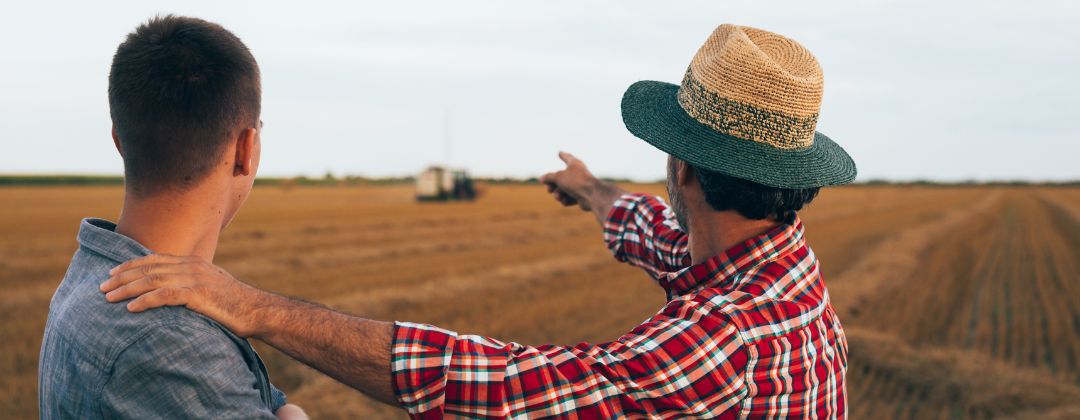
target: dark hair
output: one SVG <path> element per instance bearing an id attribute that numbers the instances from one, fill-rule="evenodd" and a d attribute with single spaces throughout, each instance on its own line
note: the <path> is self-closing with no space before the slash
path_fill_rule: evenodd
<path id="1" fill-rule="evenodd" d="M 796 212 L 812 201 L 821 188 L 789 189 L 772 187 L 722 174 L 718 172 L 692 167 L 703 190 L 704 198 L 712 208 L 718 211 L 733 210 L 750 219 L 760 220 L 768 218 L 787 223 L 793 222 Z"/>
<path id="2" fill-rule="evenodd" d="M 240 39 L 220 25 L 196 18 L 168 15 L 155 17 L 135 29 L 117 48 L 110 71 L 108 92 L 111 118 L 118 137 L 124 161 L 126 181 L 136 194 L 144 195 L 164 189 L 184 189 L 201 180 L 220 159 L 221 152 L 240 124 L 256 127 L 260 113 L 261 93 L 259 71 L 254 57 Z"/>

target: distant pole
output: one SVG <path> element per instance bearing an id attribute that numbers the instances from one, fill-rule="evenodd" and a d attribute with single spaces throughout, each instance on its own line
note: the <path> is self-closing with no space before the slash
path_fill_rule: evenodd
<path id="1" fill-rule="evenodd" d="M 448 106 L 444 111 L 444 122 L 443 126 L 444 136 L 444 164 L 449 168 L 451 164 L 451 110 Z"/>

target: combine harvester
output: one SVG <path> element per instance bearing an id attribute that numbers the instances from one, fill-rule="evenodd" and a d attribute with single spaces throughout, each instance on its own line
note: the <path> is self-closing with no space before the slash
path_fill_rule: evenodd
<path id="1" fill-rule="evenodd" d="M 477 189 L 467 171 L 463 169 L 453 169 L 448 166 L 438 165 L 431 165 L 416 176 L 416 198 L 418 202 L 445 201 L 473 201 L 477 196 Z M 447 109 L 444 116 L 444 162 L 450 163 L 451 145 L 451 138 L 450 131 L 451 119 L 450 110 Z"/>
<path id="2" fill-rule="evenodd" d="M 431 166 L 420 173 L 416 178 L 416 201 L 470 201 L 476 198 L 476 191 L 473 180 L 464 169 L 451 169 L 440 166 Z"/>

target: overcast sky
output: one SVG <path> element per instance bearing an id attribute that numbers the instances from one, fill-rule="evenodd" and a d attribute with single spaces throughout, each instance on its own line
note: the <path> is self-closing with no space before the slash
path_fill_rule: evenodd
<path id="1" fill-rule="evenodd" d="M 557 150 L 574 152 L 601 175 L 653 180 L 664 176 L 664 155 L 632 137 L 622 125 L 619 104 L 624 88 L 642 78 L 678 82 L 695 51 L 719 23 L 736 23 L 764 28 L 797 39 L 816 54 L 825 72 L 826 88 L 818 128 L 841 144 L 856 159 L 860 179 L 1080 179 L 1080 6 L 1070 1 L 893 1 L 889 2 L 611 1 L 478 2 L 474 1 L 376 2 L 236 2 L 187 0 L 170 4 L 156 1 L 76 2 L 51 7 L 38 2 L 6 2 L 0 5 L 0 143 L 0 173 L 122 173 L 122 164 L 111 143 L 106 91 L 108 67 L 117 44 L 138 24 L 156 13 L 189 14 L 220 23 L 244 40 L 260 63 L 264 88 L 263 176 L 358 174 L 377 176 L 410 174 L 428 164 L 447 160 L 481 175 L 532 176 L 558 167 Z"/>

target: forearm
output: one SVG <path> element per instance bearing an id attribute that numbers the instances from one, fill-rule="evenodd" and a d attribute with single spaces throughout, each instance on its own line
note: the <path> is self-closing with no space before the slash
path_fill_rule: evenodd
<path id="1" fill-rule="evenodd" d="M 588 185 L 583 192 L 583 197 L 587 202 L 588 207 L 594 215 L 599 223 L 603 225 L 615 201 L 622 195 L 628 193 L 614 184 L 598 179 L 596 179 Z"/>
<path id="2" fill-rule="evenodd" d="M 260 328 L 252 335 L 294 358 L 345 384 L 387 404 L 398 405 L 391 382 L 390 353 L 393 330 L 393 323 L 365 319 L 338 312 L 322 306 L 264 292 L 257 310 L 252 313 L 259 319 Z"/>

